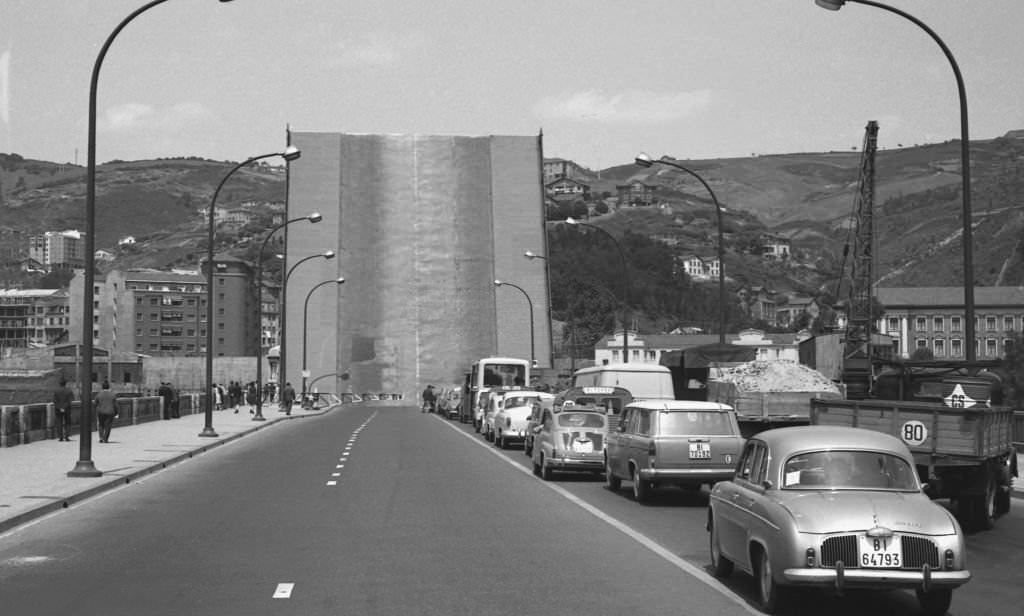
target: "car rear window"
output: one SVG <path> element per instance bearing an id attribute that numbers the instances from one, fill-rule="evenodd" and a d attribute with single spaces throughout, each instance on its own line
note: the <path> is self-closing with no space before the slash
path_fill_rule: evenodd
<path id="1" fill-rule="evenodd" d="M 784 467 L 783 487 L 793 489 L 827 489 L 918 490 L 916 470 L 900 457 L 885 452 L 867 451 L 816 451 L 793 456 L 787 460 Z"/>
<path id="2" fill-rule="evenodd" d="M 605 423 L 603 415 L 592 413 L 563 412 L 557 415 L 558 423 L 559 427 L 578 428 L 599 428 L 604 427 Z"/>
<path id="3" fill-rule="evenodd" d="M 729 421 L 729 417 L 724 413 L 713 411 L 661 411 L 659 415 L 659 434 L 666 436 L 707 435 L 735 435 L 733 424 Z"/>

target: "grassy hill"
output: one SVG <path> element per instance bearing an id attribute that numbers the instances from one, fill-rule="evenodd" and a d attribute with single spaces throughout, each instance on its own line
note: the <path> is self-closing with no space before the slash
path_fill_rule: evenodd
<path id="1" fill-rule="evenodd" d="M 726 270 L 735 282 L 806 291 L 834 286 L 858 186 L 861 152 L 806 153 L 709 160 L 679 160 L 709 182 L 725 210 Z M 937 286 L 962 284 L 960 142 L 950 142 L 876 152 L 875 239 L 876 277 L 884 286 Z M 106 163 L 97 168 L 97 248 L 116 252 L 118 267 L 193 267 L 205 249 L 206 219 L 199 212 L 208 205 L 216 186 L 235 163 L 192 158 Z M 1001 138 L 972 143 L 974 266 L 977 285 L 1024 285 L 1024 140 Z M 50 230 L 84 229 L 85 168 L 79 166 L 24 159 L 16 154 L 0 154 L 0 261 L 10 262 L 24 255 L 28 235 Z M 623 208 L 593 220 L 618 235 L 626 230 L 674 242 L 676 251 L 713 256 L 717 245 L 716 214 L 707 191 L 691 176 L 661 165 L 646 169 L 628 163 L 596 172 L 589 180 L 593 194 L 615 193 L 617 186 L 635 178 L 657 186 L 665 208 Z M 272 167 L 253 165 L 236 172 L 218 197 L 218 206 L 234 206 L 244 201 L 281 202 L 285 196 L 284 174 Z M 792 240 L 795 258 L 788 264 L 765 264 L 755 251 L 759 236 L 767 231 Z M 131 234 L 140 242 L 130 249 L 118 251 L 117 240 Z M 246 233 L 219 238 L 226 249 Z"/>

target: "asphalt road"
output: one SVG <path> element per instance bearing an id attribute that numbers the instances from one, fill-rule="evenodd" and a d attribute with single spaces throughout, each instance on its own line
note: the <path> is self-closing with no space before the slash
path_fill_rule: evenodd
<path id="1" fill-rule="evenodd" d="M 627 490 L 608 492 L 597 477 L 565 475 L 547 483 L 533 476 L 521 450 L 498 451 L 467 427 L 407 408 L 349 405 L 321 417 L 282 423 L 0 537 L 0 612 L 19 615 L 84 614 L 122 615 L 157 614 L 391 615 L 516 614 L 740 615 L 753 613 L 754 581 L 739 573 L 722 585 L 707 574 L 706 498 L 669 489 L 658 494 L 651 506 L 634 503 Z M 953 616 L 1011 613 L 1024 602 L 1019 576 L 1024 564 L 1024 517 L 1019 506 L 992 531 L 969 537 L 970 563 L 976 579 L 954 594 Z M 916 602 L 908 592 L 864 593 L 838 598 L 816 592 L 802 594 L 796 614 L 916 614 Z"/>

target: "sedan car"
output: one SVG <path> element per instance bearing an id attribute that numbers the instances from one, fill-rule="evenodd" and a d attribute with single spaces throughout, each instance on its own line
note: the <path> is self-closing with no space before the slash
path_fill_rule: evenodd
<path id="1" fill-rule="evenodd" d="M 935 503 L 922 491 L 909 448 L 897 438 L 883 433 L 848 427 L 804 426 L 770 430 L 755 435 L 745 445 L 733 478 L 716 484 L 711 492 L 708 520 L 711 559 L 714 574 L 724 578 L 737 568 L 757 578 L 760 606 L 768 613 L 779 611 L 795 587 L 833 588 L 838 594 L 847 589 L 915 589 L 923 614 L 944 615 L 950 605 L 953 589 L 969 581 L 971 574 L 965 567 L 966 548 L 961 528 L 951 513 Z"/>
<path id="2" fill-rule="evenodd" d="M 592 410 L 575 410 L 556 413 L 548 409 L 542 412 L 540 425 L 535 428 L 532 459 L 534 473 L 546 480 L 552 479 L 554 471 L 587 471 L 600 474 L 604 466 L 603 450 L 607 427 L 607 415 L 603 412 Z"/>
<path id="3" fill-rule="evenodd" d="M 555 397 L 549 393 L 534 391 L 512 391 L 505 394 L 497 405 L 497 409 L 490 421 L 493 428 L 493 442 L 504 450 L 510 443 L 524 442 L 526 438 L 530 416 L 534 405 L 543 407 L 545 403 L 549 403 Z"/>
<path id="4" fill-rule="evenodd" d="M 623 479 L 631 480 L 635 501 L 640 502 L 648 501 L 654 488 L 672 485 L 692 490 L 732 477 L 743 442 L 734 410 L 728 405 L 712 402 L 677 400 L 651 400 L 629 403 L 622 412 L 618 428 L 609 430 L 605 454 L 606 484 L 609 489 L 618 490 Z"/>

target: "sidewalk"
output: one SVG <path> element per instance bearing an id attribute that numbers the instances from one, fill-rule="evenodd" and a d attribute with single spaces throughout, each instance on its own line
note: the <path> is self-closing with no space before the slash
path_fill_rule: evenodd
<path id="1" fill-rule="evenodd" d="M 276 404 L 267 404 L 261 409 L 266 421 L 254 421 L 246 406 L 240 407 L 239 413 L 228 410 L 214 412 L 212 422 L 216 437 L 199 437 L 205 426 L 205 413 L 186 415 L 176 419 L 152 421 L 134 426 L 114 427 L 109 443 L 99 443 L 97 435 L 93 431 L 91 459 L 102 476 L 85 478 L 67 476 L 79 460 L 80 436 L 74 435 L 69 443 L 51 439 L 0 449 L 0 534 L 45 514 L 73 505 L 97 494 L 114 488 L 243 436 L 281 421 L 321 415 L 337 406 L 305 410 L 296 405 L 289 416 L 279 412 Z"/>

